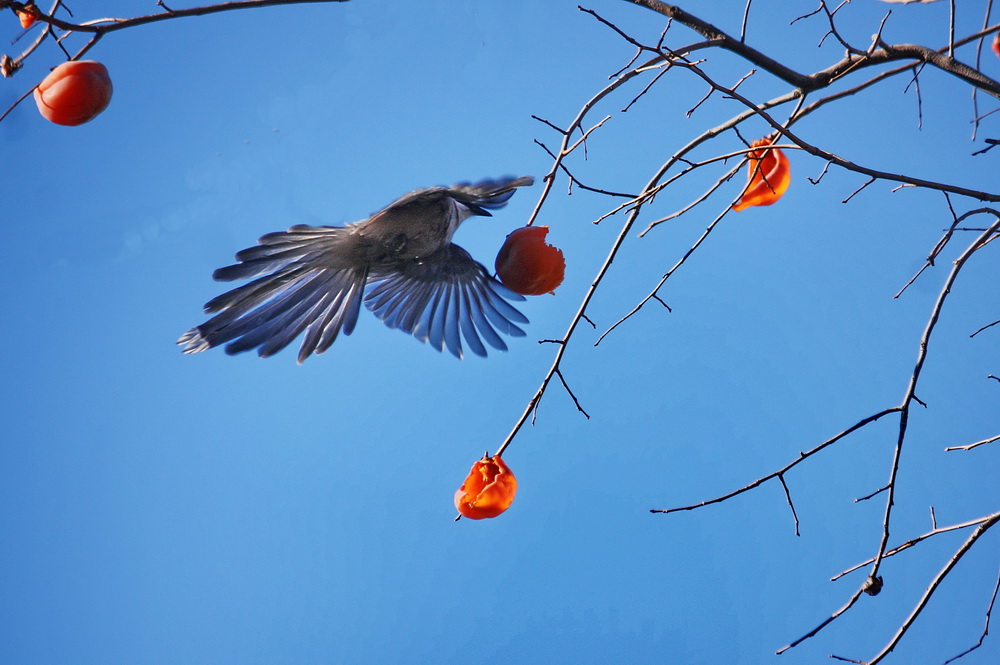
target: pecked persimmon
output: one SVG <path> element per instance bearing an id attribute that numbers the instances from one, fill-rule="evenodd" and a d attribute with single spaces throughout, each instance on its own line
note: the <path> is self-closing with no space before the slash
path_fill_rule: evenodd
<path id="1" fill-rule="evenodd" d="M 25 3 L 24 8 L 20 10 L 15 10 L 21 25 L 23 29 L 27 29 L 35 23 L 38 14 L 38 10 L 33 2 Z"/>
<path id="2" fill-rule="evenodd" d="M 69 61 L 58 66 L 34 89 L 34 97 L 40 114 L 52 123 L 69 126 L 76 126 L 92 120 L 108 106 L 112 95 L 112 84 L 106 67 L 97 61 Z"/>
<path id="3" fill-rule="evenodd" d="M 482 459 L 475 462 L 463 484 L 456 493 L 454 499 L 455 505 L 461 515 L 471 519 L 493 518 L 507 510 L 513 502 L 517 488 L 516 479 L 501 457 L 484 455 Z"/>
<path id="4" fill-rule="evenodd" d="M 496 258 L 495 269 L 500 281 L 511 290 L 523 295 L 539 295 L 553 292 L 563 282 L 565 269 L 565 259 L 561 250 L 545 243 L 545 238 L 548 232 L 548 226 L 529 226 L 517 229 L 508 235 Z"/>
<path id="5" fill-rule="evenodd" d="M 991 47 L 995 54 L 1000 58 L 1000 32 L 996 33 L 992 42 Z"/>
<path id="6" fill-rule="evenodd" d="M 748 184 L 742 196 L 732 207 L 737 212 L 752 206 L 766 206 L 777 202 L 788 188 L 790 181 L 790 164 L 783 152 L 777 148 L 752 150 L 748 155 Z M 773 140 L 768 137 L 752 142 L 750 148 L 763 148 L 772 144 Z"/>

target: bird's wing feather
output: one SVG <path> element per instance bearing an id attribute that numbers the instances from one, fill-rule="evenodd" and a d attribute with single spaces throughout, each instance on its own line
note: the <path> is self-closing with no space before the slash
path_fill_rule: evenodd
<path id="1" fill-rule="evenodd" d="M 266 234 L 254 246 L 236 253 L 237 263 L 216 270 L 213 277 L 219 281 L 252 280 L 211 300 L 205 307 L 206 313 L 215 315 L 177 340 L 187 354 L 225 344 L 228 354 L 257 348 L 260 356 L 273 355 L 303 335 L 298 358 L 300 364 L 308 355 L 325 352 L 341 333 L 350 334 L 355 326 L 362 301 L 389 327 L 401 329 L 441 351 L 445 348 L 461 359 L 464 345 L 476 355 L 486 356 L 486 344 L 503 351 L 508 347 L 500 335 L 525 336 L 519 325 L 528 320 L 506 300 L 525 299 L 505 288 L 465 251 L 450 243 L 451 234 L 470 214 L 489 215 L 488 210 L 504 207 L 517 188 L 533 184 L 531 177 L 505 177 L 500 179 L 414 190 L 362 222 L 344 227 L 295 225 L 286 231 Z"/>
<path id="2" fill-rule="evenodd" d="M 369 276 L 369 287 L 364 304 L 389 327 L 401 329 L 439 350 L 446 348 L 459 359 L 464 355 L 462 340 L 475 355 L 488 355 L 483 340 L 500 351 L 508 348 L 496 330 L 511 336 L 525 336 L 524 331 L 516 324 L 528 322 L 527 318 L 505 300 L 525 300 L 522 296 L 510 291 L 495 279 L 463 249 L 451 243 L 425 259 L 398 266 L 391 270 L 375 271 Z"/>
<path id="3" fill-rule="evenodd" d="M 265 357 L 280 351 L 302 333 L 306 332 L 298 357 L 300 363 L 311 354 L 326 351 L 341 331 L 349 335 L 353 330 L 359 313 L 368 271 L 366 267 L 341 265 L 337 255 L 347 230 L 342 228 L 297 226 L 286 232 L 273 233 L 262 237 L 258 245 L 237 253 L 239 263 L 215 270 L 214 278 L 221 281 L 256 278 L 211 300 L 205 307 L 206 313 L 217 313 L 214 317 L 187 332 L 178 341 L 188 354 L 225 344 L 227 353 L 233 354 L 256 348 L 260 356 Z"/>

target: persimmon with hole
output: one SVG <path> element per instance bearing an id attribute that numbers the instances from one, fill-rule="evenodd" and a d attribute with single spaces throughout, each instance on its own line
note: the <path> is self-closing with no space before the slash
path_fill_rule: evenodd
<path id="1" fill-rule="evenodd" d="M 454 502 L 457 509 L 462 516 L 475 520 L 496 517 L 508 509 L 514 500 L 517 488 L 516 479 L 501 457 L 484 455 L 484 457 L 473 464 L 469 474 L 455 495 Z"/>
<path id="2" fill-rule="evenodd" d="M 19 10 L 15 10 L 21 25 L 23 29 L 27 29 L 35 23 L 38 14 L 38 10 L 34 3 L 26 3 L 23 9 Z"/>
<path id="3" fill-rule="evenodd" d="M 43 117 L 56 124 L 68 126 L 76 126 L 90 121 L 108 107 L 112 94 L 112 84 L 105 65 L 95 61 L 69 61 L 58 66 L 34 89 L 34 97 L 39 111 Z"/>
<path id="4" fill-rule="evenodd" d="M 548 226 L 528 226 L 517 229 L 508 235 L 496 258 L 495 269 L 500 281 L 509 289 L 523 295 L 539 295 L 553 292 L 563 282 L 565 270 L 565 259 L 561 250 L 544 242 L 548 231 Z"/>
<path id="5" fill-rule="evenodd" d="M 790 164 L 783 152 L 777 148 L 764 148 L 773 144 L 773 140 L 768 137 L 752 142 L 750 148 L 762 148 L 748 152 L 748 184 L 742 196 L 732 207 L 737 212 L 752 206 L 766 206 L 777 202 L 788 188 L 790 181 Z"/>

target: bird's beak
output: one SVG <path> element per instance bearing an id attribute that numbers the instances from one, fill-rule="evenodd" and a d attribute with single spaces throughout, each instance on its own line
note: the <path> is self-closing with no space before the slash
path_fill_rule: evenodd
<path id="1" fill-rule="evenodd" d="M 493 215 L 487 210 L 481 206 L 471 203 L 465 204 L 470 211 L 473 215 L 492 217 Z"/>

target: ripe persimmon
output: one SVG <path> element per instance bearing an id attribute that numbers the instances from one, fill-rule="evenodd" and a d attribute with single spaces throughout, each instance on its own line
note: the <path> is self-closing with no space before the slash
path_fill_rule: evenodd
<path id="1" fill-rule="evenodd" d="M 766 206 L 777 202 L 786 191 L 790 183 L 790 165 L 788 159 L 779 148 L 766 148 L 774 143 L 769 137 L 752 142 L 750 148 L 759 148 L 748 153 L 748 184 L 741 198 L 731 208 L 738 212 L 750 206 Z"/>
<path id="2" fill-rule="evenodd" d="M 515 477 L 500 456 L 491 457 L 487 455 L 474 463 L 466 479 L 455 495 L 455 506 L 461 515 L 471 519 L 493 518 L 507 510 L 514 500 L 517 488 L 517 483 Z"/>
<path id="3" fill-rule="evenodd" d="M 76 126 L 92 120 L 108 106 L 112 95 L 112 84 L 105 65 L 95 61 L 69 61 L 58 66 L 34 89 L 34 97 L 40 114 L 52 123 L 68 126 Z"/>
<path id="4" fill-rule="evenodd" d="M 509 289 L 523 295 L 539 295 L 552 292 L 563 282 L 565 269 L 565 259 L 561 250 L 545 243 L 545 238 L 548 232 L 548 226 L 529 226 L 517 229 L 508 235 L 496 258 L 495 269 L 500 281 Z"/>

